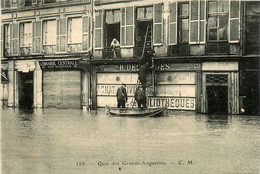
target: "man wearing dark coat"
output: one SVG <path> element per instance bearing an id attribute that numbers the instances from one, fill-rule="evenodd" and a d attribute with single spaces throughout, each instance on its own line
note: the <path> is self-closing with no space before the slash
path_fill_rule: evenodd
<path id="1" fill-rule="evenodd" d="M 120 107 L 125 108 L 125 103 L 126 103 L 128 99 L 127 96 L 126 87 L 125 89 L 126 85 L 124 84 L 122 84 L 121 87 L 120 86 L 117 90 L 116 97 L 117 95 L 117 107 L 120 108 Z"/>
<path id="2" fill-rule="evenodd" d="M 135 92 L 135 93 L 134 97 L 137 102 L 138 106 L 138 108 L 141 108 L 142 104 L 145 109 L 146 107 L 146 97 L 145 92 L 138 87 Z"/>
<path id="3" fill-rule="evenodd" d="M 150 67 L 149 69 L 149 64 L 147 61 L 146 63 L 140 66 L 140 71 L 139 69 L 138 77 L 141 83 L 143 90 L 145 90 L 147 81 L 147 75 L 149 71 Z"/>

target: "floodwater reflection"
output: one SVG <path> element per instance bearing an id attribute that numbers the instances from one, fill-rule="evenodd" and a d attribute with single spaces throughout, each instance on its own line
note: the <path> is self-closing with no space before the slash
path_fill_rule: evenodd
<path id="1" fill-rule="evenodd" d="M 104 114 L 104 109 L 100 109 L 96 111 L 86 112 L 79 110 L 53 109 L 47 109 L 21 110 L 8 108 L 1 111 L 2 119 L 2 170 L 4 174 L 44 174 L 48 173 L 61 174 L 74 173 L 79 174 L 84 173 L 105 174 L 124 173 L 136 173 L 140 174 L 153 173 L 163 174 L 170 173 L 257 173 L 259 170 L 259 149 L 260 137 L 259 133 L 260 127 L 260 117 L 252 116 L 223 116 L 196 114 L 194 112 L 170 111 L 167 117 L 161 117 L 151 118 L 147 117 L 141 118 L 133 118 L 111 117 Z M 98 162 L 105 163 L 109 165 L 99 166 Z M 157 165 L 141 165 L 143 162 Z M 123 161 L 127 164 L 137 164 L 135 165 L 124 165 Z M 79 167 L 78 164 L 85 164 Z"/>

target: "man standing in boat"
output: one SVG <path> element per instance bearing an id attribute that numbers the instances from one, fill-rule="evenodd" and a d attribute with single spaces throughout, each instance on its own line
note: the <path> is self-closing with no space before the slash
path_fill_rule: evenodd
<path id="1" fill-rule="evenodd" d="M 142 105 L 145 109 L 146 107 L 146 97 L 145 92 L 141 89 L 140 88 L 139 86 L 138 86 L 135 92 L 135 93 L 134 97 L 137 102 L 138 106 L 138 108 L 141 108 Z"/>
<path id="2" fill-rule="evenodd" d="M 125 89 L 126 85 L 122 83 L 121 88 L 120 86 L 117 90 L 116 97 L 117 95 L 117 107 L 120 108 L 120 107 L 125 108 L 125 104 L 127 101 L 128 100 L 127 96 L 126 87 Z"/>

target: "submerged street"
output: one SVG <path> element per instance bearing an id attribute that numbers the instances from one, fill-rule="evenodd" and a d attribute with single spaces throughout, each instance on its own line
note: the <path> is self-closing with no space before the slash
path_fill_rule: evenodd
<path id="1" fill-rule="evenodd" d="M 112 117 L 105 114 L 104 109 L 100 109 L 96 111 L 86 112 L 79 110 L 57 109 L 50 109 L 26 111 L 8 108 L 1 111 L 2 121 L 2 170 L 3 174 L 70 174 L 85 174 L 146 173 L 166 174 L 167 173 L 222 173 L 258 173 L 260 170 L 259 164 L 260 124 L 260 117 L 239 115 L 231 116 L 210 116 L 198 114 L 192 112 L 170 111 L 167 117 L 149 118 L 151 117 L 137 118 L 130 118 Z"/>

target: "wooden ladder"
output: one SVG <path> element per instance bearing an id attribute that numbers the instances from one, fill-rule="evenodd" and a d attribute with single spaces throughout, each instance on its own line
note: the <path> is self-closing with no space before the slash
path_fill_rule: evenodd
<path id="1" fill-rule="evenodd" d="M 146 31 L 144 44 L 142 52 L 142 57 L 143 57 L 146 50 L 147 49 L 152 49 L 152 30 L 151 32 L 152 28 L 152 27 L 150 23 L 148 23 Z"/>

